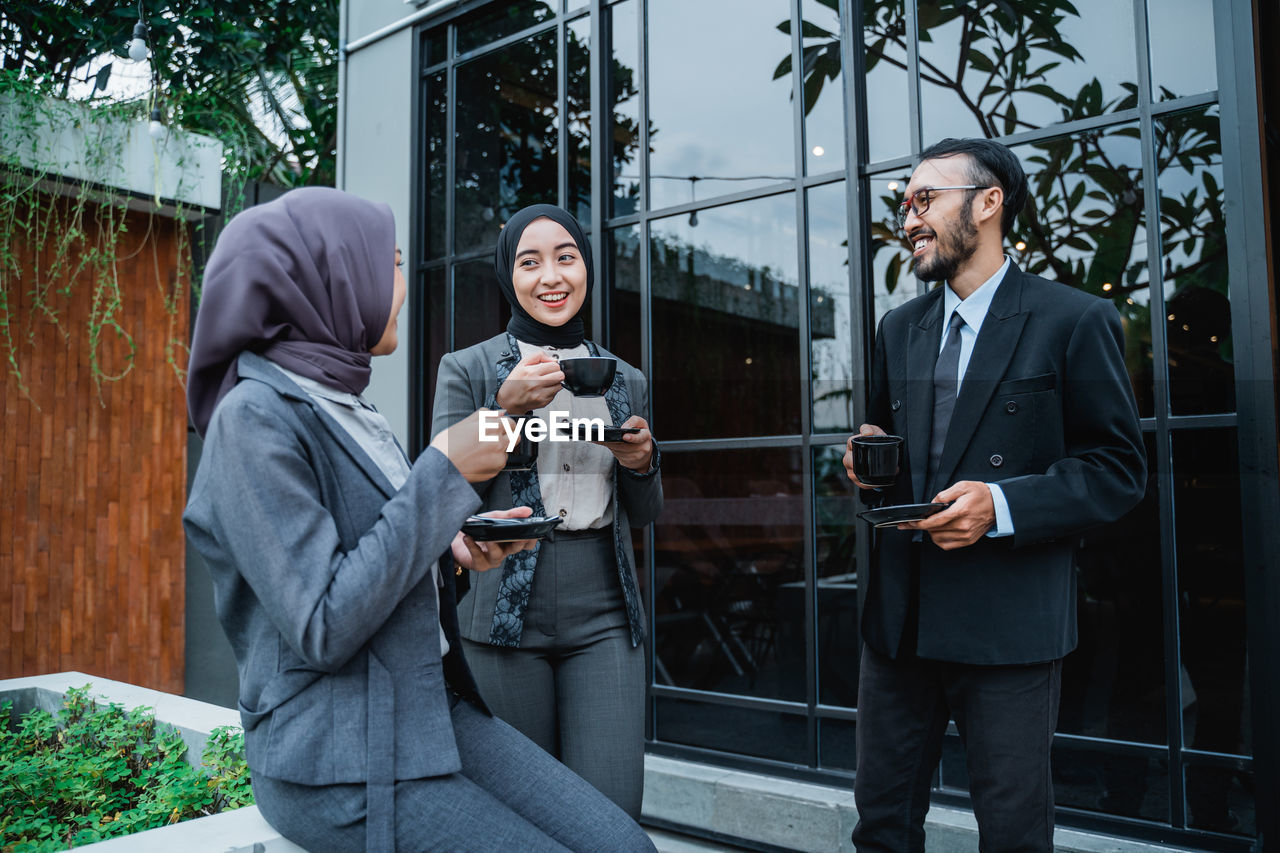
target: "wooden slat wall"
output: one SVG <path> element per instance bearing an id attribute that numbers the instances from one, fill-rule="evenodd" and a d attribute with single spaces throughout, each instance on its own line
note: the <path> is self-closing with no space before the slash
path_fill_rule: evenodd
<path id="1" fill-rule="evenodd" d="M 58 326 L 35 314 L 30 291 L 33 265 L 38 259 L 46 270 L 56 249 L 53 240 L 17 252 L 23 271 L 21 286 L 13 287 L 10 271 L 2 271 L 9 296 L 15 356 L 31 397 L 26 396 L 3 362 L 3 421 L 0 425 L 0 678 L 75 670 L 180 694 L 183 690 L 185 545 L 181 519 L 186 487 L 186 412 L 183 386 L 168 359 L 166 343 L 172 336 L 187 341 L 189 303 L 186 290 L 172 315 L 164 302 L 178 271 L 179 224 L 170 219 L 131 211 L 119 243 L 117 272 L 123 304 L 119 324 L 133 336 L 136 349 L 132 371 L 120 381 L 95 385 L 90 372 L 87 327 L 94 293 L 88 275 L 82 272 L 67 294 L 48 295 L 59 317 Z M 106 328 L 99 351 L 102 369 L 111 374 L 123 368 L 128 349 L 122 338 Z M 185 347 L 172 353 L 185 369 Z M 85 231 L 98 227 L 91 216 L 84 218 Z M 66 199 L 41 199 L 47 204 L 69 205 Z"/>

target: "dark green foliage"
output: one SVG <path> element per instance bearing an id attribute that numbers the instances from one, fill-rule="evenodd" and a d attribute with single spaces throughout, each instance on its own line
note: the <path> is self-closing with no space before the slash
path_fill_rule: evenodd
<path id="1" fill-rule="evenodd" d="M 338 0 L 142 0 L 159 87 L 157 103 L 169 123 L 220 139 L 228 149 L 229 164 L 245 178 L 285 185 L 333 185 L 336 163 Z M 138 3 L 115 0 L 20 0 L 0 10 L 0 69 L 40 84 L 48 94 L 65 97 L 87 61 L 112 51 L 116 62 L 128 63 L 126 46 L 138 17 Z M 98 71 L 96 83 L 109 84 L 110 71 Z M 110 92 L 94 91 L 95 97 L 110 96 Z"/>
<path id="2" fill-rule="evenodd" d="M 11 718 L 11 702 L 0 703 L 0 852 L 13 853 L 59 850 L 236 808 L 252 803 L 247 766 L 243 758 L 243 740 L 239 730 L 217 729 L 211 735 L 204 752 L 202 769 L 192 768 L 184 758 L 186 748 L 178 732 L 155 721 L 150 709 L 142 707 L 127 711 L 114 703 L 103 708 L 88 696 L 88 685 L 69 692 L 57 716 L 35 708 L 15 723 Z"/>

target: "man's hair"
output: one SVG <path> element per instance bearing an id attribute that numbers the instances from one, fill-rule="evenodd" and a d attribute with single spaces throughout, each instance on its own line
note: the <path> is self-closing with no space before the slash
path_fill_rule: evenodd
<path id="1" fill-rule="evenodd" d="M 999 186 L 1004 192 L 1003 208 L 1001 223 L 1003 236 L 1007 236 L 1013 227 L 1014 221 L 1025 205 L 1028 193 L 1026 177 L 1019 160 L 1006 145 L 984 138 L 946 138 L 922 151 L 920 157 L 921 162 L 966 154 L 969 162 L 969 181 L 974 184 Z"/>

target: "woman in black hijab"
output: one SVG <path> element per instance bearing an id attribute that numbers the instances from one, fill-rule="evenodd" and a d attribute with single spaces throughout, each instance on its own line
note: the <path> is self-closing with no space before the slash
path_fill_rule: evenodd
<path id="1" fill-rule="evenodd" d="M 191 352 L 187 398 L 194 423 L 206 441 L 183 521 L 213 578 L 216 609 L 237 658 L 240 708 L 256 803 L 275 829 L 310 850 L 653 850 L 645 834 L 609 801 L 490 713 L 479 696 L 461 648 L 454 602 L 454 564 L 483 572 L 532 542 L 481 545 L 458 531 L 480 502 L 469 483 L 487 481 L 504 465 L 505 445 L 479 441 L 478 413 L 463 413 L 411 465 L 381 415 L 360 396 L 369 381 L 371 357 L 397 348 L 397 316 L 406 291 L 390 209 L 334 190 L 308 187 L 244 212 L 227 224 L 208 263 Z M 492 513 L 510 518 L 529 514 L 522 507 Z"/>
<path id="2" fill-rule="evenodd" d="M 616 358 L 584 337 L 582 317 L 592 289 L 591 247 L 575 218 L 557 206 L 535 205 L 517 212 L 504 226 L 495 255 L 495 276 L 513 314 L 505 333 L 443 358 L 438 375 L 432 432 L 438 434 L 465 413 L 483 406 L 549 421 L 552 412 L 637 429 L 616 442 L 541 441 L 534 470 L 505 471 L 475 487 L 488 507 L 527 505 L 538 515 L 559 516 L 564 521 L 534 549 L 507 557 L 501 570 L 471 576 L 471 588 L 459 604 L 461 635 L 476 678 L 494 711 L 635 816 L 639 816 L 643 786 L 644 657 L 641 645 L 645 627 L 630 530 L 656 520 L 662 505 L 659 452 L 642 415 L 647 405 L 647 385 L 640 371 L 620 360 L 612 383 L 602 396 L 575 396 L 563 387 L 562 359 L 591 356 Z"/>

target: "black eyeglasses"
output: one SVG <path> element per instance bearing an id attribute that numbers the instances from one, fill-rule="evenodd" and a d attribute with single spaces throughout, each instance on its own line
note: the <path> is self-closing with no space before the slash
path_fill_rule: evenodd
<path id="1" fill-rule="evenodd" d="M 910 195 L 898 205 L 897 214 L 897 224 L 900 229 L 904 228 L 906 221 L 912 209 L 918 217 L 924 215 L 928 210 L 933 199 L 934 194 L 942 191 L 955 190 L 983 190 L 993 188 L 989 185 L 985 186 L 973 185 L 957 185 L 955 186 L 933 187 L 921 188 Z"/>

